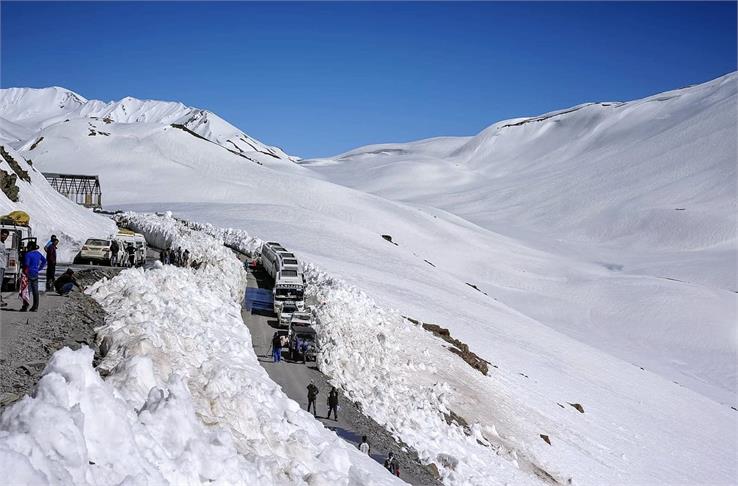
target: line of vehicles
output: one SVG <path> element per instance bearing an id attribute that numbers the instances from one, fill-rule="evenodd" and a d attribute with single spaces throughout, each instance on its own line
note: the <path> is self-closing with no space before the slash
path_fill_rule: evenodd
<path id="1" fill-rule="evenodd" d="M 287 328 L 276 331 L 281 336 L 286 336 L 287 350 L 291 359 L 296 360 L 301 359 L 305 362 L 316 359 L 318 349 L 314 324 L 315 318 L 311 309 L 305 305 L 304 297 L 305 285 L 302 266 L 296 256 L 279 243 L 271 241 L 263 244 L 257 261 L 274 281 L 273 294 L 273 308 L 281 328 Z"/>

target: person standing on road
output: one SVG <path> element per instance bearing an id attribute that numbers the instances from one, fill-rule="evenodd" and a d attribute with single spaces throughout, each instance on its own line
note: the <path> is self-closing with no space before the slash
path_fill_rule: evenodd
<path id="1" fill-rule="evenodd" d="M 120 247 L 117 240 L 112 240 L 110 248 L 111 257 L 110 258 L 110 265 L 113 267 L 118 266 L 119 262 L 119 255 Z"/>
<path id="2" fill-rule="evenodd" d="M 338 396 L 338 392 L 336 388 L 332 387 L 328 395 L 327 404 L 329 408 L 328 413 L 326 418 L 330 419 L 331 411 L 334 413 L 334 421 L 337 421 Z"/>
<path id="3" fill-rule="evenodd" d="M 308 397 L 308 406 L 307 411 L 310 412 L 312 406 L 313 414 L 317 417 L 316 401 L 319 390 L 314 383 L 312 379 L 307 387 Z"/>
<path id="4" fill-rule="evenodd" d="M 67 269 L 67 271 L 60 276 L 54 283 L 55 290 L 62 296 L 68 295 L 72 290 L 74 286 L 81 290 L 81 288 L 78 283 L 74 275 L 74 271 L 71 269 Z"/>
<path id="5" fill-rule="evenodd" d="M 359 445 L 358 447 L 361 452 L 365 454 L 370 455 L 370 446 L 367 440 L 367 436 L 365 435 L 363 436 L 362 437 L 362 441 Z"/>
<path id="6" fill-rule="evenodd" d="M 189 250 L 185 249 L 183 254 L 182 257 L 182 266 L 186 268 L 189 264 L 190 253 Z"/>
<path id="7" fill-rule="evenodd" d="M 181 266 L 182 256 L 182 251 L 181 246 L 178 246 L 178 247 L 175 253 L 174 261 L 173 263 L 177 266 Z"/>
<path id="8" fill-rule="evenodd" d="M 275 332 L 272 339 L 272 350 L 273 362 L 280 362 L 281 360 L 282 338 Z"/>
<path id="9" fill-rule="evenodd" d="M 136 250 L 132 243 L 129 243 L 127 247 L 126 251 L 128 255 L 128 265 L 126 266 L 133 267 L 135 266 L 135 256 Z"/>
<path id="10" fill-rule="evenodd" d="M 55 273 L 57 257 L 57 250 L 59 239 L 53 234 L 50 241 L 45 248 L 47 264 L 46 277 L 46 282 L 45 291 L 48 292 L 54 290 Z"/>
<path id="11" fill-rule="evenodd" d="M 399 477 L 400 473 L 399 472 L 399 466 L 398 462 L 393 453 L 394 452 L 389 452 L 388 456 L 384 462 L 384 467 L 392 474 Z"/>
<path id="12" fill-rule="evenodd" d="M 3 300 L 2 291 L 2 286 L 4 279 L 4 275 L 7 265 L 7 255 L 6 251 L 5 242 L 9 235 L 9 231 L 6 229 L 2 229 L 0 232 L 0 307 L 4 307 L 8 304 Z"/>
<path id="13" fill-rule="evenodd" d="M 28 251 L 24 258 L 24 271 L 28 279 L 28 284 L 30 291 L 33 296 L 33 304 L 30 310 L 32 312 L 37 312 L 39 305 L 39 299 L 38 278 L 39 274 L 44 268 L 46 264 L 46 259 L 38 249 L 38 246 L 33 242 L 29 242 L 28 247 Z M 28 309 L 28 301 L 24 300 L 21 312 L 26 312 Z"/>

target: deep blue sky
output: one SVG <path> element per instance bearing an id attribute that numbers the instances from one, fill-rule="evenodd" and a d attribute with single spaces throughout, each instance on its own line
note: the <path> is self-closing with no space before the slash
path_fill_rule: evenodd
<path id="1" fill-rule="evenodd" d="M 330 156 L 364 144 L 410 140 L 441 135 L 472 135 L 500 119 L 537 114 L 587 101 L 626 100 L 708 80 L 736 69 L 736 3 L 674 3 L 301 3 L 47 3 L 1 2 L 1 87 L 61 85 L 91 99 L 111 100 L 127 96 L 178 101 L 214 111 L 249 134 L 298 156 Z"/>

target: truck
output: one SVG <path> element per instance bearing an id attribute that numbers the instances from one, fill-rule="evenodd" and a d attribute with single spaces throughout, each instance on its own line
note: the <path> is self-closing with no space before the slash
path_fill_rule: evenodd
<path id="1" fill-rule="evenodd" d="M 304 311 L 304 301 L 285 300 L 274 304 L 275 308 L 275 313 L 277 314 L 279 326 L 285 328 L 289 327 L 290 320 L 293 314 L 294 313 Z"/>
<path id="2" fill-rule="evenodd" d="M 294 312 L 290 319 L 288 335 L 290 358 L 294 361 L 301 359 L 305 363 L 309 360 L 315 360 L 317 356 L 317 335 L 316 331 L 313 327 L 313 316 L 308 312 Z"/>
<path id="3" fill-rule="evenodd" d="M 33 236 L 31 227 L 26 224 L 20 224 L 10 220 L 4 219 L 0 221 L 0 229 L 8 229 L 9 235 L 5 242 L 7 262 L 3 280 L 0 284 L 3 290 L 16 290 L 19 288 L 22 259 L 25 253 L 25 249 L 29 241 L 37 242 Z"/>

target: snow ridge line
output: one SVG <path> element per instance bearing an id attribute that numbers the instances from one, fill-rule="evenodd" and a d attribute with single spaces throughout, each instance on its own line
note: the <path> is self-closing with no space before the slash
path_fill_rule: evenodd
<path id="1" fill-rule="evenodd" d="M 513 482 L 517 484 L 540 484 L 541 478 L 524 471 L 527 460 L 519 459 L 515 451 L 502 444 L 489 442 L 497 437 L 494 431 L 483 431 L 479 424 L 471 424 L 468 429 L 445 419 L 451 415 L 446 397 L 454 391 L 444 382 L 425 384 L 418 381 L 418 375 L 423 375 L 429 382 L 435 368 L 430 364 L 433 355 L 429 350 L 437 349 L 440 354 L 446 352 L 434 337 L 402 316 L 398 311 L 381 308 L 364 292 L 322 271 L 314 264 L 306 262 L 304 270 L 307 286 L 306 296 L 319 303 L 317 309 L 319 319 L 318 332 L 321 354 L 318 366 L 334 385 L 342 388 L 349 399 L 361 405 L 364 412 L 400 440 L 416 450 L 422 463 L 435 465 L 444 483 L 450 485 L 485 485 Z M 247 254 L 253 254 L 263 241 L 242 230 L 218 228 L 210 224 L 187 222 L 186 226 L 205 232 L 222 241 L 224 245 Z M 409 347 L 423 352 L 408 353 Z"/>

